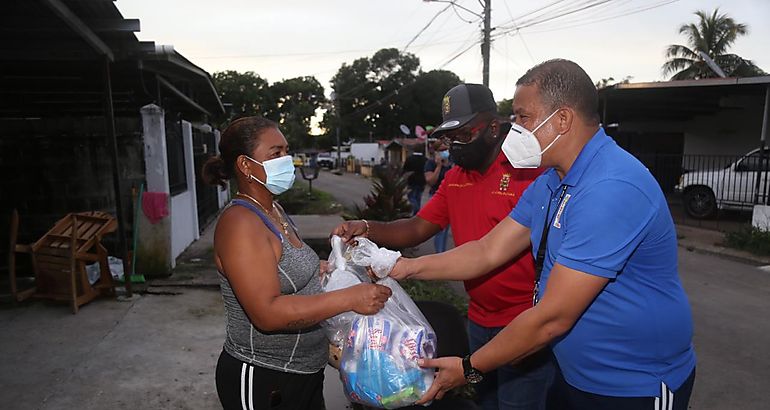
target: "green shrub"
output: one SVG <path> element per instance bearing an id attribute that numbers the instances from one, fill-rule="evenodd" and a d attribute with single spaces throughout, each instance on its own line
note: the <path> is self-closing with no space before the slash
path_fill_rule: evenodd
<path id="1" fill-rule="evenodd" d="M 375 174 L 371 192 L 364 199 L 365 207 L 361 208 L 357 205 L 352 215 L 345 215 L 346 219 L 363 219 L 379 221 L 391 221 L 411 217 L 411 206 L 406 198 L 407 182 L 398 169 L 387 167 L 377 167 Z"/>
<path id="2" fill-rule="evenodd" d="M 770 255 L 770 231 L 763 230 L 752 226 L 753 227 L 746 227 L 734 232 L 729 232 L 725 234 L 725 244 L 730 247 L 750 252 L 757 255 L 768 256 Z"/>

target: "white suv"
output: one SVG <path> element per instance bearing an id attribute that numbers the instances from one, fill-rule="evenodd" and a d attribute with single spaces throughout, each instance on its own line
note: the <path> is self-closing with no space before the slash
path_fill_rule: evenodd
<path id="1" fill-rule="evenodd" d="M 336 157 L 331 157 L 333 156 L 329 153 L 319 153 L 316 160 L 319 167 L 325 167 L 329 169 L 333 169 L 335 166 L 335 161 Z"/>
<path id="2" fill-rule="evenodd" d="M 699 219 L 711 217 L 720 209 L 751 209 L 755 203 L 755 197 L 757 185 L 757 178 L 759 178 L 758 203 L 763 204 L 767 201 L 770 165 L 770 152 L 766 146 L 760 157 L 760 149 L 755 149 L 722 169 L 687 171 L 680 177 L 679 184 L 674 188 L 679 192 L 683 193 L 684 208 L 688 215 Z"/>

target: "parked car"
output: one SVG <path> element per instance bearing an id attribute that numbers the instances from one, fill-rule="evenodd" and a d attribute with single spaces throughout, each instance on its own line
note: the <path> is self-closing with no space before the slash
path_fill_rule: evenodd
<path id="1" fill-rule="evenodd" d="M 307 165 L 308 161 L 308 158 L 306 154 L 302 153 L 297 153 L 293 155 L 293 163 L 295 167 L 298 167 L 302 166 Z"/>
<path id="2" fill-rule="evenodd" d="M 336 162 L 334 157 L 332 157 L 331 153 L 318 153 L 316 161 L 318 166 L 320 167 L 324 167 L 329 169 L 333 169 L 335 166 L 335 162 Z"/>
<path id="3" fill-rule="evenodd" d="M 679 183 L 675 188 L 678 192 L 682 192 L 684 208 L 687 214 L 694 218 L 701 219 L 712 217 L 716 214 L 717 210 L 726 209 L 751 210 L 755 203 L 767 204 L 770 163 L 770 151 L 766 147 L 761 154 L 759 149 L 753 150 L 722 169 L 691 171 L 685 171 L 679 179 Z M 759 197 L 755 198 L 757 191 L 757 185 Z"/>

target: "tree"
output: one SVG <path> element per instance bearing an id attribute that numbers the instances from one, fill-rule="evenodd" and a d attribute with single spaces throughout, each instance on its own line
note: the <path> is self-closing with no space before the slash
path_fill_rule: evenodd
<path id="1" fill-rule="evenodd" d="M 314 141 L 310 135 L 311 119 L 315 114 L 316 110 L 324 106 L 326 101 L 323 88 L 316 78 L 309 76 L 289 79 L 274 83 L 269 88 L 269 93 L 274 100 L 270 111 L 266 114 L 268 118 L 278 122 L 291 147 L 300 148 L 312 146 Z"/>
<path id="2" fill-rule="evenodd" d="M 614 77 L 603 78 L 599 81 L 594 84 L 599 89 L 605 88 L 617 84 L 628 84 L 633 77 L 634 76 L 625 76 L 622 80 L 618 81 L 615 80 Z"/>
<path id="3" fill-rule="evenodd" d="M 662 67 L 663 74 L 667 76 L 672 74 L 671 80 L 695 79 L 719 77 L 708 65 L 700 53 L 706 53 L 729 77 L 744 77 L 761 75 L 766 74 L 751 61 L 734 54 L 728 53 L 729 48 L 733 45 L 738 37 L 748 34 L 748 26 L 736 22 L 726 14 L 719 14 L 718 8 L 710 15 L 703 11 L 694 12 L 699 19 L 697 23 L 684 24 L 679 28 L 679 32 L 687 37 L 688 46 L 676 44 L 669 45 L 666 51 L 667 60 Z"/>
<path id="4" fill-rule="evenodd" d="M 399 95 L 398 104 L 403 108 L 401 118 L 402 122 L 409 125 L 439 125 L 442 121 L 442 100 L 447 91 L 462 82 L 455 73 L 445 70 L 434 70 L 426 72 L 420 72 L 412 86 L 408 88 L 405 93 Z"/>
<path id="5" fill-rule="evenodd" d="M 222 119 L 222 125 L 238 117 L 255 115 L 265 117 L 277 122 L 292 148 L 301 148 L 311 146 L 315 143 L 310 135 L 310 119 L 315 115 L 315 111 L 325 105 L 324 89 L 315 77 L 299 77 L 281 81 L 269 85 L 268 81 L 251 71 L 240 73 L 235 71 L 214 72 L 213 77 L 215 85 L 223 102 L 232 105 L 228 117 Z"/>
<path id="6" fill-rule="evenodd" d="M 337 98 L 331 109 L 336 110 L 325 117 L 324 126 L 329 132 L 334 132 L 339 117 L 343 138 L 367 138 L 370 132 L 377 137 L 390 137 L 398 133 L 398 128 L 402 122 L 403 109 L 396 101 L 407 86 L 413 85 L 419 68 L 419 59 L 411 53 L 402 53 L 394 48 L 378 50 L 371 58 L 362 57 L 349 64 L 343 64 L 330 82 Z"/>
<path id="7" fill-rule="evenodd" d="M 240 73 L 236 71 L 228 70 L 229 71 L 215 72 L 212 77 L 217 90 L 221 99 L 225 103 L 233 104 L 228 117 L 223 119 L 227 123 L 235 117 L 261 115 L 266 116 L 273 108 L 273 99 L 270 94 L 268 81 L 251 71 Z"/>
<path id="8" fill-rule="evenodd" d="M 507 117 L 509 117 L 514 114 L 513 113 L 512 103 L 513 99 L 509 98 L 510 99 L 504 99 L 498 102 L 497 105 L 497 110 L 499 115 Z"/>
<path id="9" fill-rule="evenodd" d="M 343 64 L 331 81 L 337 99 L 334 105 L 330 103 L 322 125 L 328 132 L 322 140 L 328 144 L 331 140 L 336 140 L 335 132 L 339 122 L 342 139 L 354 138 L 367 139 L 370 135 L 375 138 L 390 138 L 401 135 L 399 125 L 405 124 L 412 128 L 416 125 L 434 125 L 441 122 L 441 104 L 444 94 L 451 88 L 461 83 L 459 77 L 450 71 L 444 70 L 421 71 L 419 59 L 410 53 L 402 53 L 396 49 L 381 49 L 370 58 L 359 58 L 351 64 Z"/>

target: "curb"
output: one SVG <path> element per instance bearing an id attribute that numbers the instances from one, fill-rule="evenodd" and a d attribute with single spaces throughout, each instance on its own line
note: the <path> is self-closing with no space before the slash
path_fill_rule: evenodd
<path id="1" fill-rule="evenodd" d="M 697 246 L 700 245 L 689 241 L 682 241 L 678 241 L 678 246 L 688 251 L 693 252 L 721 257 L 729 259 L 746 264 L 756 266 L 770 265 L 770 259 L 754 255 L 747 252 L 726 248 L 714 246 L 713 247 Z"/>

